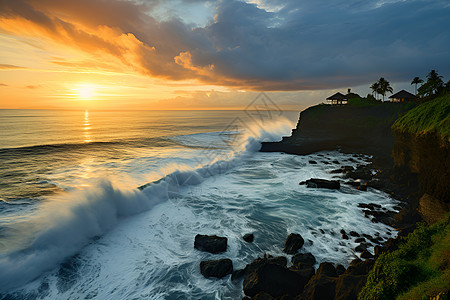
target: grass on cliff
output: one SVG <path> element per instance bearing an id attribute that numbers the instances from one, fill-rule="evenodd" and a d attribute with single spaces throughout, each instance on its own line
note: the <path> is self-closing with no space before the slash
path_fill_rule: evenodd
<path id="1" fill-rule="evenodd" d="M 395 299 L 399 300 L 410 299 L 429 299 L 438 295 L 448 293 L 450 287 L 450 214 L 446 214 L 448 215 L 440 222 L 431 226 L 427 226 L 422 224 L 412 233 L 402 240 L 398 250 L 388 253 L 380 255 L 376 261 L 372 270 L 370 271 L 366 285 L 360 293 L 358 299 L 378 300 L 379 299 Z"/>
<path id="2" fill-rule="evenodd" d="M 376 106 L 382 104 L 382 102 L 380 101 L 364 98 L 352 98 L 348 100 L 348 104 L 349 106 L 360 107 L 367 107 Z"/>
<path id="3" fill-rule="evenodd" d="M 421 135 L 431 133 L 438 133 L 444 141 L 450 141 L 450 94 L 446 94 L 424 103 L 411 110 L 395 122 L 392 128 L 398 131 Z"/>

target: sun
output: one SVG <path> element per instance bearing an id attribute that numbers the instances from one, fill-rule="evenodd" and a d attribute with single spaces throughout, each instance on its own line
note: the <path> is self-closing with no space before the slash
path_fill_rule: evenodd
<path id="1" fill-rule="evenodd" d="M 78 95 L 80 99 L 85 100 L 89 100 L 93 98 L 95 91 L 94 87 L 92 85 L 88 84 L 83 84 L 78 87 Z"/>

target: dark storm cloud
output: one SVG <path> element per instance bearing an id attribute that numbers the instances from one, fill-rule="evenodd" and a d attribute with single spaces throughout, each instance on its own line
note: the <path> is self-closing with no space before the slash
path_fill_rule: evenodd
<path id="1" fill-rule="evenodd" d="M 100 49 L 117 57 L 145 74 L 174 80 L 194 78 L 210 84 L 226 85 L 244 89 L 263 90 L 293 90 L 330 88 L 370 83 L 382 75 L 392 81 L 408 81 L 435 68 L 445 76 L 450 75 L 450 7 L 448 1 L 351 1 L 297 0 L 279 1 L 273 0 L 259 1 L 259 5 L 237 1 L 214 1 L 180 0 L 172 2 L 178 5 L 196 5 L 206 2 L 213 8 L 214 16 L 207 25 L 195 28 L 183 22 L 181 16 L 170 15 L 162 20 L 152 16 L 155 9 L 168 2 L 154 0 L 141 2 L 94 0 L 67 1 L 53 0 L 0 0 L 0 17 L 7 18 L 18 16 L 29 20 L 43 28 L 56 39 L 69 40 L 82 48 Z M 113 37 L 107 38 L 93 30 L 103 25 L 118 31 L 129 39 L 128 43 L 117 43 Z M 75 27 L 77 23 L 92 29 L 82 29 Z M 129 61 L 130 54 L 135 60 Z M 129 47 L 130 41 L 135 46 Z"/>

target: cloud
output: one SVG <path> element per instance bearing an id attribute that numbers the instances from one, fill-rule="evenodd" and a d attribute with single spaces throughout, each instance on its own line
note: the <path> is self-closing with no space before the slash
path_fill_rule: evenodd
<path id="1" fill-rule="evenodd" d="M 41 87 L 40 85 L 28 85 L 24 88 L 29 89 L 37 89 Z"/>
<path id="2" fill-rule="evenodd" d="M 196 79 L 206 84 L 227 86 L 249 90 L 313 90 L 361 85 L 372 82 L 382 75 L 392 81 L 408 81 L 415 76 L 422 76 L 431 69 L 436 69 L 444 76 L 450 76 L 450 35 L 447 28 L 450 28 L 450 7 L 446 1 L 440 0 L 379 1 L 341 0 L 333 1 L 297 0 L 221 1 L 178 0 L 166 1 L 149 0 L 142 2 L 111 0 L 87 0 L 71 1 L 49 0 L 0 0 L 0 28 L 16 34 L 39 36 L 97 55 L 105 54 L 116 58 L 125 66 L 146 75 L 172 80 Z M 183 11 L 189 12 L 193 5 L 207 5 L 213 13 L 209 21 L 201 26 L 184 23 Z M 165 16 L 160 13 L 162 6 L 176 5 L 177 9 L 172 11 L 165 9 Z M 108 69 L 108 65 L 94 64 L 96 68 Z M 83 67 L 81 63 L 71 63 L 75 67 Z M 68 62 L 53 62 L 62 65 Z"/>
<path id="3" fill-rule="evenodd" d="M 2 83 L 1 84 L 0 82 L 0 87 L 4 87 L 9 85 Z"/>
<path id="4" fill-rule="evenodd" d="M 0 64 L 0 70 L 6 70 L 21 69 L 26 69 L 23 67 L 14 65 L 6 64 Z"/>

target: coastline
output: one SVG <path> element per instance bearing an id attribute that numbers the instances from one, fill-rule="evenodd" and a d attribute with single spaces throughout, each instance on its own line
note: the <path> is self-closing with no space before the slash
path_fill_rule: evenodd
<path id="1" fill-rule="evenodd" d="M 449 146 L 448 141 L 440 139 L 437 134 L 415 135 L 393 129 L 394 123 L 409 110 L 406 105 L 386 103 L 375 108 L 345 107 L 339 106 L 333 107 L 322 105 L 311 107 L 301 113 L 296 127 L 290 137 L 283 137 L 282 141 L 263 143 L 260 152 L 282 152 L 290 154 L 305 155 L 326 150 L 336 150 L 355 155 L 365 154 L 372 156 L 368 165 L 359 165 L 355 170 L 344 167 L 333 172 L 340 175 L 337 179 L 341 183 L 353 185 L 357 189 L 370 187 L 389 194 L 392 198 L 401 201 L 402 206 L 398 213 L 382 211 L 380 206 L 376 204 L 361 207 L 366 217 L 375 222 L 382 222 L 397 229 L 399 235 L 377 245 L 373 254 L 365 252 L 360 258 L 352 261 L 349 268 L 336 273 L 337 268 L 342 268 L 328 263 L 322 263 L 315 273 L 310 271 L 308 280 L 303 279 L 301 291 L 297 296 L 289 294 L 286 299 L 356 299 L 366 283 L 368 275 L 378 257 L 383 253 L 390 253 L 397 250 L 401 241 L 416 229 L 418 224 L 423 221 L 430 225 L 442 219 L 449 210 L 448 200 L 447 173 Z M 276 290 L 270 294 L 263 287 L 246 299 L 275 299 L 273 293 L 282 292 Z M 292 257 L 293 266 L 288 269 L 299 273 L 306 264 L 297 265 Z M 247 296 L 246 286 L 259 278 L 247 278 L 244 281 L 244 291 Z M 253 277 L 257 277 L 276 276 L 254 272 Z M 381 116 L 376 122 L 364 122 L 368 119 Z M 271 264 L 271 257 L 265 257 L 264 264 Z M 420 163 L 422 155 L 427 158 L 426 165 Z M 439 183 L 430 183 L 430 178 L 425 179 L 422 173 Z M 437 168 L 437 176 L 429 171 Z M 343 238 L 347 237 L 344 232 Z"/>

